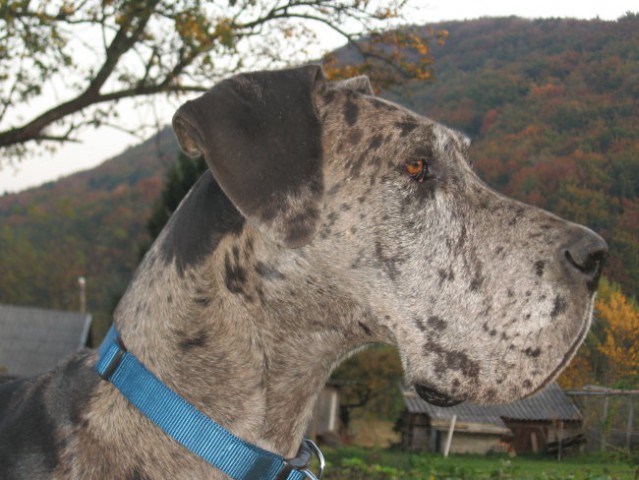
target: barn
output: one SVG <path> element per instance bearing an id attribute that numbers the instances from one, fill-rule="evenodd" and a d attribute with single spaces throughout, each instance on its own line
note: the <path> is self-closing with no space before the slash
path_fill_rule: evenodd
<path id="1" fill-rule="evenodd" d="M 553 454 L 575 448 L 583 443 L 582 425 L 583 416 L 577 407 L 556 383 L 552 383 L 542 391 L 529 398 L 505 405 L 482 406 L 468 402 L 452 407 L 437 407 L 422 400 L 413 389 L 401 388 L 405 408 L 402 418 L 402 446 L 410 451 L 444 452 L 447 436 L 453 420 L 455 417 L 450 453 L 470 453 L 485 454 L 490 452 L 509 451 L 519 453 L 533 453 L 548 452 Z"/>

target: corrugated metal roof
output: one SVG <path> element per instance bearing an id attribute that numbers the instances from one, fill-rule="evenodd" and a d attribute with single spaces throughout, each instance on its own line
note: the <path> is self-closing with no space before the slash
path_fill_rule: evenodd
<path id="1" fill-rule="evenodd" d="M 557 383 L 553 382 L 540 392 L 528 398 L 512 403 L 498 406 L 501 417 L 516 420 L 561 420 L 565 421 L 576 420 L 582 420 L 582 415 L 578 408 L 564 392 Z"/>
<path id="2" fill-rule="evenodd" d="M 0 369 L 4 375 L 15 377 L 31 376 L 46 371 L 72 353 L 85 346 L 91 322 L 91 315 L 79 313 L 4 305 L 0 305 Z"/>
<path id="3" fill-rule="evenodd" d="M 530 397 L 510 404 L 482 406 L 470 402 L 466 402 L 452 407 L 438 407 L 430 404 L 420 398 L 413 389 L 403 389 L 404 404 L 410 413 L 420 413 L 428 415 L 433 420 L 449 420 L 456 414 L 459 421 L 500 425 L 504 425 L 502 419 L 507 419 L 528 421 L 543 420 L 581 420 L 582 416 L 579 410 L 557 384 L 553 382 L 540 392 Z"/>
<path id="4" fill-rule="evenodd" d="M 433 420 L 439 420 L 449 422 L 453 415 L 457 415 L 457 421 L 467 423 L 481 423 L 505 426 L 500 416 L 494 411 L 492 407 L 486 407 L 468 402 L 463 403 L 453 407 L 440 407 L 430 404 L 423 400 L 412 390 L 404 390 L 404 401 L 407 408 L 410 413 L 420 413 L 428 415 Z"/>

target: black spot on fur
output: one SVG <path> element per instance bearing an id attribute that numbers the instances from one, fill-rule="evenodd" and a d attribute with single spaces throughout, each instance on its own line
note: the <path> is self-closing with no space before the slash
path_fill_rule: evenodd
<path id="1" fill-rule="evenodd" d="M 427 322 L 428 326 L 436 330 L 441 331 L 445 330 L 447 327 L 447 322 L 437 316 L 432 316 L 428 318 Z"/>
<path id="2" fill-rule="evenodd" d="M 300 212 L 288 219 L 286 226 L 286 236 L 285 240 L 290 244 L 294 244 L 298 243 L 299 239 L 307 237 L 309 225 L 314 224 L 315 220 L 319 217 L 319 211 L 315 208 L 308 208 L 307 210 Z"/>
<path id="3" fill-rule="evenodd" d="M 353 126 L 357 122 L 359 114 L 359 108 L 356 103 L 349 99 L 345 106 L 344 112 L 344 116 L 346 121 L 349 126 Z"/>
<path id="4" fill-rule="evenodd" d="M 368 147 L 369 151 L 374 151 L 376 150 L 382 145 L 383 141 L 383 135 L 379 134 L 377 134 L 372 137 Z"/>
<path id="5" fill-rule="evenodd" d="M 543 276 L 545 264 L 545 262 L 540 260 L 536 262 L 535 261 L 534 266 L 536 275 L 540 277 Z"/>
<path id="6" fill-rule="evenodd" d="M 352 146 L 359 144 L 362 138 L 362 132 L 360 129 L 354 128 L 349 133 L 347 137 L 347 142 Z"/>
<path id="7" fill-rule="evenodd" d="M 225 271 L 225 285 L 230 292 L 235 294 L 244 292 L 244 286 L 246 282 L 246 272 L 244 268 L 237 263 L 232 261 L 227 252 L 224 259 Z"/>
<path id="8" fill-rule="evenodd" d="M 493 402 L 497 395 L 497 391 L 495 389 L 491 388 L 489 388 L 485 393 L 483 399 L 487 402 Z"/>
<path id="9" fill-rule="evenodd" d="M 532 358 L 536 358 L 540 356 L 542 350 L 538 347 L 534 348 L 528 347 L 523 351 L 523 353 Z"/>
<path id="10" fill-rule="evenodd" d="M 375 252 L 376 256 L 382 265 L 385 271 L 388 275 L 391 280 L 395 280 L 399 274 L 399 271 L 397 267 L 397 263 L 401 263 L 399 259 L 395 257 L 387 256 L 385 252 L 385 247 L 379 240 L 375 240 Z"/>
<path id="11" fill-rule="evenodd" d="M 334 101 L 336 97 L 336 94 L 334 90 L 330 90 L 325 94 L 323 99 L 325 105 L 328 105 Z"/>
<path id="12" fill-rule="evenodd" d="M 338 218 L 339 218 L 339 214 L 337 212 L 333 211 L 327 215 L 328 224 L 329 226 L 333 226 Z"/>
<path id="13" fill-rule="evenodd" d="M 407 120 L 399 122 L 398 122 L 394 125 L 400 129 L 400 136 L 403 137 L 407 136 L 409 134 L 418 127 L 417 123 L 411 120 Z"/>
<path id="14" fill-rule="evenodd" d="M 558 295 L 557 295 L 554 300 L 553 310 L 551 312 L 551 316 L 553 319 L 567 310 L 567 304 L 564 298 Z"/>
<path id="15" fill-rule="evenodd" d="M 448 370 L 453 370 L 458 371 L 468 378 L 478 380 L 481 369 L 478 362 L 470 359 L 465 352 L 454 350 L 445 350 L 440 344 L 430 341 L 423 345 L 425 355 L 433 354 L 437 357 L 434 363 L 435 371 L 439 376 L 445 375 Z"/>
<path id="16" fill-rule="evenodd" d="M 440 287 L 442 285 L 444 281 L 454 281 L 455 277 L 454 273 L 450 267 L 449 268 L 448 270 L 442 269 L 438 269 L 438 274 L 440 279 L 439 283 Z"/>
<path id="17" fill-rule="evenodd" d="M 205 294 L 196 295 L 193 299 L 195 303 L 201 307 L 207 308 L 212 302 L 212 298 L 209 296 Z"/>
<path id="18" fill-rule="evenodd" d="M 480 289 L 484 281 L 484 279 L 480 274 L 476 274 L 472 280 L 468 288 L 472 291 L 476 291 Z"/>
<path id="19" fill-rule="evenodd" d="M 415 317 L 413 320 L 416 327 L 422 332 L 427 330 L 426 326 L 423 321 L 423 319 L 419 317 Z"/>
<path id="20" fill-rule="evenodd" d="M 342 187 L 341 183 L 336 183 L 336 184 L 332 186 L 329 190 L 327 190 L 326 194 L 331 197 L 336 195 L 340 191 Z"/>
<path id="21" fill-rule="evenodd" d="M 349 165 L 351 174 L 355 176 L 359 176 L 362 168 L 367 159 L 367 154 L 363 154 L 359 156 L 357 160 L 355 160 Z"/>
<path id="22" fill-rule="evenodd" d="M 208 339 L 206 330 L 202 329 L 194 334 L 192 334 L 185 332 L 178 332 L 179 339 L 178 344 L 179 348 L 184 352 L 187 352 L 195 348 L 199 348 L 204 347 L 207 343 Z"/>

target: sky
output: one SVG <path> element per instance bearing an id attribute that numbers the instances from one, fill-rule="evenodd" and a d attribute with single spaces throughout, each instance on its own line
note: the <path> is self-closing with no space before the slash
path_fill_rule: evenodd
<path id="1" fill-rule="evenodd" d="M 507 16 L 514 15 L 527 18 L 567 17 L 585 19 L 600 18 L 606 20 L 614 20 L 622 16 L 627 12 L 639 12 L 639 0 L 536 0 L 532 1 L 498 0 L 417 0 L 419 5 L 424 5 L 419 10 L 420 18 L 411 18 L 414 23 L 431 23 L 446 20 L 457 20 L 472 19 L 488 16 Z M 13 165 L 0 164 L 0 194 L 7 192 L 15 192 L 65 176 L 77 171 L 89 169 L 117 155 L 129 147 L 140 143 L 140 139 L 112 128 L 105 127 L 97 130 L 85 130 L 82 135 L 83 142 L 62 147 L 53 153 L 43 152 Z M 327 51 L 340 46 L 341 40 L 334 37 L 321 38 Z M 166 114 L 166 123 L 170 124 L 171 112 L 168 107 L 166 112 L 161 112 L 162 117 Z"/>

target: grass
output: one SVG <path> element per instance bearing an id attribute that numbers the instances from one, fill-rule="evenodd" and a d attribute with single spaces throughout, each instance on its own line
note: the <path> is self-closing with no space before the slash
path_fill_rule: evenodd
<path id="1" fill-rule="evenodd" d="M 439 455 L 409 453 L 396 450 L 367 449 L 359 447 L 346 447 L 325 452 L 330 465 L 324 478 L 329 480 L 474 480 L 639 480 L 639 466 L 602 456 L 583 456 L 566 459 L 560 462 L 543 457 L 523 457 L 460 455 L 454 455 L 445 459 Z"/>

